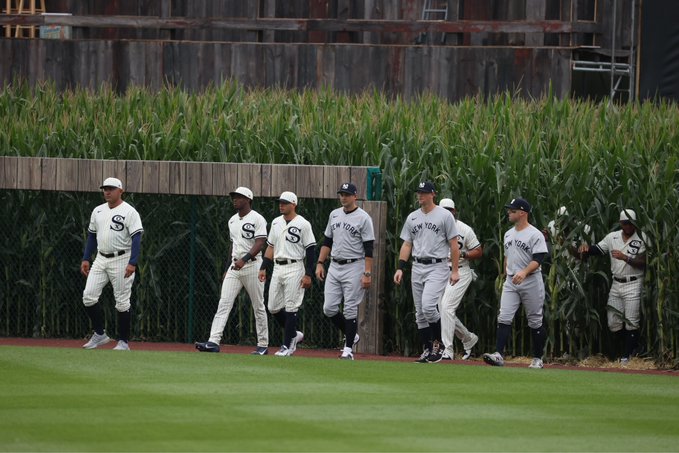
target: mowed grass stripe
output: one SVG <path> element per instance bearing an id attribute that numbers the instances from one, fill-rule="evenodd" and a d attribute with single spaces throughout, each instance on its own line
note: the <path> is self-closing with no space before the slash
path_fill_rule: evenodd
<path id="1" fill-rule="evenodd" d="M 402 362 L 346 361 L 299 357 L 285 358 L 241 355 L 153 352 L 0 347 L 0 450 L 5 451 L 477 451 L 500 450 L 527 451 L 676 451 L 679 444 L 679 386 L 676 377 L 471 366 L 423 365 Z"/>

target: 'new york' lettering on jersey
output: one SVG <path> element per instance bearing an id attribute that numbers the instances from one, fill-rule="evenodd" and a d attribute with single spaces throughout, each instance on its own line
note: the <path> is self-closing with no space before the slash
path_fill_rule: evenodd
<path id="1" fill-rule="evenodd" d="M 332 257 L 340 260 L 364 258 L 365 254 L 363 242 L 375 240 L 372 219 L 363 209 L 357 208 L 347 214 L 342 207 L 334 210 L 330 213 L 328 222 L 324 234 L 325 236 L 333 239 L 332 248 Z"/>
<path id="2" fill-rule="evenodd" d="M 429 258 L 442 259 L 447 259 L 450 251 L 449 241 L 460 235 L 456 226 L 456 221 L 453 215 L 445 209 L 439 206 L 435 206 L 433 210 L 426 214 L 421 208 L 408 215 L 407 219 L 402 229 L 400 238 L 412 244 L 412 257 L 425 259 Z"/>
<path id="3" fill-rule="evenodd" d="M 544 236 L 541 231 L 529 224 L 527 227 L 518 232 L 514 226 L 504 234 L 504 243 L 505 255 L 507 262 L 507 267 L 506 272 L 508 276 L 512 276 L 526 267 L 533 259 L 533 254 L 548 253 L 546 242 Z"/>
<path id="4" fill-rule="evenodd" d="M 276 217 L 272 222 L 267 242 L 274 248 L 274 259 L 287 259 L 302 260 L 305 256 L 306 248 L 316 246 L 316 240 L 313 233 L 311 224 L 300 215 L 297 216 L 287 223 L 283 216 Z"/>
<path id="5" fill-rule="evenodd" d="M 139 214 L 131 205 L 124 201 L 121 204 L 112 209 L 105 203 L 98 206 L 93 210 L 88 228 L 89 232 L 96 234 L 98 250 L 103 253 L 112 253 L 123 250 L 130 250 L 132 243 L 131 237 L 142 232 L 143 228 Z"/>
<path id="6" fill-rule="evenodd" d="M 230 218 L 228 222 L 230 237 L 232 244 L 232 259 L 235 261 L 241 258 L 248 253 L 254 244 L 256 239 L 267 237 L 266 227 L 267 223 L 263 216 L 252 209 L 248 214 L 241 218 L 237 212 Z"/>

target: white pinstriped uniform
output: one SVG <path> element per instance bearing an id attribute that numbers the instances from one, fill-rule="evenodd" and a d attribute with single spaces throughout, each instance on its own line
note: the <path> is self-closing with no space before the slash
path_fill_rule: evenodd
<path id="1" fill-rule="evenodd" d="M 297 312 L 303 301 L 305 289 L 301 287 L 301 281 L 305 274 L 305 267 L 304 262 L 307 248 L 314 247 L 316 243 L 311 224 L 300 215 L 297 215 L 288 223 L 282 215 L 273 220 L 267 242 L 274 249 L 274 267 L 269 289 L 268 308 L 271 313 L 276 313 L 283 309 L 290 313 Z M 284 264 L 278 264 L 282 260 L 294 260 L 294 263 Z"/>
<path id="2" fill-rule="evenodd" d="M 440 302 L 441 324 L 441 330 L 442 340 L 446 348 L 446 353 L 452 358 L 454 353 L 453 342 L 455 335 L 462 341 L 466 350 L 468 345 L 474 337 L 456 316 L 456 311 L 472 281 L 473 274 L 468 261 L 460 256 L 459 263 L 459 270 L 460 280 L 454 285 L 448 284 L 442 297 Z M 460 253 L 471 251 L 481 246 L 474 231 L 470 226 L 457 219 L 456 224 L 459 233 L 458 240 Z"/>
<path id="3" fill-rule="evenodd" d="M 624 261 L 613 258 L 611 251 L 620 250 L 625 254 L 634 258 L 646 252 L 647 237 L 642 233 L 641 238 L 636 231 L 627 241 L 623 240 L 623 231 L 619 230 L 608 234 L 603 240 L 597 243 L 596 247 L 610 256 L 611 268 L 613 279 L 608 301 L 608 310 L 607 317 L 609 329 L 613 332 L 620 331 L 625 323 L 628 330 L 638 329 L 640 322 L 640 302 L 643 285 L 644 271 L 633 267 Z M 627 279 L 631 277 L 636 279 L 634 281 L 620 282 L 615 279 Z"/>
<path id="4" fill-rule="evenodd" d="M 135 272 L 126 279 L 124 275 L 129 261 L 133 235 L 143 233 L 143 228 L 139 213 L 130 205 L 124 201 L 119 205 L 112 209 L 105 203 L 98 206 L 93 210 L 88 229 L 89 233 L 96 233 L 98 252 L 88 276 L 83 296 L 83 304 L 88 307 L 97 303 L 103 289 L 107 283 L 111 282 L 116 303 L 115 307 L 120 312 L 129 311 L 131 290 L 135 277 Z M 116 254 L 115 256 L 109 259 L 100 253 Z M 123 255 L 117 255 L 120 251 L 124 251 Z"/>
<path id="5" fill-rule="evenodd" d="M 257 346 L 264 347 L 268 346 L 268 323 L 264 301 L 264 283 L 259 281 L 258 274 L 262 259 L 260 253 L 253 260 L 249 261 L 239 270 L 231 268 L 227 270 L 222 286 L 220 298 L 217 310 L 213 320 L 209 341 L 218 344 L 220 343 L 229 314 L 240 291 L 244 286 L 251 302 L 255 318 L 257 334 Z M 232 262 L 236 261 L 248 253 L 258 238 L 266 238 L 266 219 L 252 209 L 248 214 L 241 218 L 237 212 L 230 218 L 228 223 L 232 248 Z"/>

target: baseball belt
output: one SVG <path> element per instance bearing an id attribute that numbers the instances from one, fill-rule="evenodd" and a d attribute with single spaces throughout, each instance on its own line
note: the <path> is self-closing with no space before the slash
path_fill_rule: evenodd
<path id="1" fill-rule="evenodd" d="M 335 259 L 333 257 L 332 261 L 340 265 L 343 265 L 359 261 L 362 258 L 352 259 L 345 259 L 347 260 Z"/>
<path id="2" fill-rule="evenodd" d="M 447 260 L 448 259 L 437 259 L 433 258 L 429 259 L 424 259 L 416 258 L 413 260 L 418 263 L 427 265 L 437 263 L 441 263 Z"/>
<path id="3" fill-rule="evenodd" d="M 278 265 L 285 265 L 295 263 L 299 260 L 295 260 L 291 259 L 289 260 L 275 260 L 275 263 Z"/>
<path id="4" fill-rule="evenodd" d="M 623 277 L 615 277 L 614 275 L 613 279 L 618 282 L 621 283 L 626 283 L 630 282 L 635 281 L 639 278 L 635 276 Z"/>
<path id="5" fill-rule="evenodd" d="M 125 254 L 125 251 L 123 250 L 120 251 L 111 253 L 105 253 L 100 251 L 99 254 L 107 258 L 112 258 L 116 256 L 120 256 Z"/>

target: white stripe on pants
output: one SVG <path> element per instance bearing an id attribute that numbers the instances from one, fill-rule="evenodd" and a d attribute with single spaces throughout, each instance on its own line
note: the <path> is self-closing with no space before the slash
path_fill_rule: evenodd
<path id="1" fill-rule="evenodd" d="M 251 302 L 255 318 L 257 334 L 257 345 L 261 347 L 268 347 L 268 322 L 264 302 L 264 283 L 259 281 L 258 276 L 261 259 L 249 263 L 239 270 L 228 269 L 222 285 L 220 298 L 217 310 L 213 320 L 209 341 L 219 344 L 231 310 L 238 295 L 244 286 Z"/>
<path id="2" fill-rule="evenodd" d="M 623 283 L 613 280 L 608 300 L 607 313 L 607 317 L 609 329 L 613 332 L 620 331 L 623 327 L 623 322 L 628 330 L 635 330 L 639 328 L 640 322 L 640 303 L 642 288 L 642 280 L 639 279 L 631 282 Z"/>
<path id="3" fill-rule="evenodd" d="M 103 289 L 110 280 L 112 285 L 114 298 L 116 302 L 115 307 L 117 311 L 124 312 L 130 310 L 130 302 L 131 290 L 135 277 L 136 273 L 134 273 L 127 278 L 124 277 L 129 258 L 129 251 L 122 255 L 108 258 L 98 253 L 88 275 L 85 288 L 83 294 L 83 304 L 87 307 L 95 305 L 98 301 Z"/>
<path id="4" fill-rule="evenodd" d="M 301 286 L 301 281 L 305 274 L 305 269 L 302 261 L 285 265 L 275 264 L 269 289 L 268 308 L 271 313 L 277 313 L 284 308 L 289 313 L 297 312 L 302 304 L 305 290 Z"/>
<path id="5" fill-rule="evenodd" d="M 454 285 L 447 284 L 444 294 L 440 302 L 441 324 L 441 333 L 446 353 L 453 358 L 454 350 L 453 345 L 454 337 L 459 338 L 464 344 L 468 343 L 472 338 L 470 333 L 461 321 L 456 317 L 456 311 L 473 279 L 473 274 L 471 270 L 468 266 L 461 266 L 459 269 L 460 280 Z"/>

